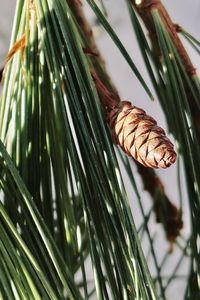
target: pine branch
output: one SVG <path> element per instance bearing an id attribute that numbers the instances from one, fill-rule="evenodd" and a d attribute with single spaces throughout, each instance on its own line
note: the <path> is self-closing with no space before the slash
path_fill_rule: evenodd
<path id="1" fill-rule="evenodd" d="M 154 205 L 157 223 L 162 222 L 166 231 L 166 236 L 170 243 L 174 242 L 177 236 L 179 236 L 181 230 L 183 226 L 182 216 L 182 212 L 170 201 L 165 192 L 163 184 L 158 176 L 151 169 L 147 169 L 143 168 L 140 164 L 137 164 L 137 168 L 139 173 L 142 177 L 144 186 L 144 189 L 148 191 L 152 197 L 154 201 Z"/>
<path id="2" fill-rule="evenodd" d="M 180 32 L 180 27 L 173 23 L 167 11 L 164 6 L 160 0 L 142 0 L 140 4 L 136 4 L 136 0 L 130 0 L 133 6 L 141 18 L 148 31 L 151 42 L 152 48 L 155 53 L 155 57 L 161 59 L 161 51 L 160 47 L 153 17 L 152 12 L 157 11 L 163 23 L 166 30 L 169 34 L 171 38 L 173 44 L 177 51 L 179 55 L 186 72 L 190 78 L 191 78 L 195 81 L 199 81 L 198 77 L 196 73 L 196 69 L 193 64 L 183 44 L 178 35 L 179 30 Z M 200 110 L 199 106 L 195 100 L 193 95 L 188 85 L 185 81 L 185 89 L 187 94 L 187 98 L 192 114 L 193 120 L 195 124 L 198 129 L 200 128 Z"/>
<path id="3" fill-rule="evenodd" d="M 102 64 L 105 69 L 105 62 L 96 44 L 92 29 L 83 12 L 82 6 L 82 2 L 79 0 L 66 0 L 73 13 L 76 18 L 77 22 L 84 34 L 87 38 L 87 44 L 89 51 L 97 56 L 100 64 L 101 66 Z"/>
<path id="4" fill-rule="evenodd" d="M 180 245 L 181 257 L 175 265 L 170 278 L 164 283 L 163 266 L 170 257 L 167 252 L 160 264 L 154 249 L 156 244 L 150 230 L 149 223 L 152 207 L 147 212 L 140 198 L 128 158 L 124 156 L 125 167 L 138 202 L 143 220 L 141 238 L 147 238 L 150 244 L 149 251 L 156 269 L 156 290 L 147 266 L 148 256 L 144 257 L 139 238 L 130 209 L 105 117 L 112 133 L 114 143 L 119 145 L 127 154 L 141 162 L 136 164 L 143 181 L 144 188 L 151 194 L 157 222 L 163 223 L 168 241 L 173 244 L 182 227 L 181 212 L 170 201 L 165 192 L 162 182 L 153 170 L 143 166 L 166 168 L 177 159 L 172 144 L 153 118 L 149 116 L 140 108 L 134 107 L 129 101 L 122 101 L 106 69 L 105 62 L 95 42 L 90 26 L 83 13 L 81 1 L 74 0 L 18 0 L 18 7 L 15 20 L 12 41 L 13 46 L 8 55 L 9 59 L 5 69 L 4 87 L 0 103 L 0 135 L 4 143 L 0 142 L 0 195 L 3 199 L 0 203 L 0 271 L 4 272 L 0 279 L 0 295 L 6 299 L 25 298 L 44 299 L 89 299 L 94 290 L 98 299 L 137 299 L 154 300 L 159 298 L 166 299 L 166 290 L 176 275 L 178 269 L 186 254 L 191 256 L 191 281 L 188 286 L 189 294 L 194 283 L 194 298 L 198 293 L 199 232 L 200 158 L 196 134 L 190 114 L 191 108 L 194 117 L 192 102 L 196 104 L 198 86 L 197 75 L 192 73 L 189 57 L 178 52 L 180 45 L 169 24 L 169 17 L 160 5 L 161 1 L 151 1 L 151 16 L 154 27 L 156 48 L 152 53 L 142 35 L 142 50 L 151 74 L 155 89 L 164 108 L 170 128 L 177 140 L 178 148 L 184 159 L 186 171 L 187 183 L 191 199 L 191 211 L 193 227 L 192 236 L 188 247 L 181 245 L 186 241 L 176 241 Z M 146 90 L 149 91 L 126 51 L 109 24 L 103 17 L 93 0 L 88 0 Z M 94 280 L 90 291 L 89 285 L 90 281 L 85 266 L 87 256 L 92 262 Z M 190 108 L 188 108 L 185 92 L 190 99 Z M 189 246 L 193 253 L 185 254 Z M 150 69 L 152 61 L 156 70 Z M 77 281 L 77 271 L 82 279 Z M 159 6 L 163 17 L 158 14 Z M 156 50 L 160 57 L 155 58 Z M 127 0 L 132 10 L 131 1 Z"/>
<path id="5" fill-rule="evenodd" d="M 83 49 L 85 53 L 89 56 L 92 63 L 92 65 L 94 69 L 98 74 L 98 75 L 112 92 L 115 93 L 115 97 L 117 98 L 118 92 L 107 71 L 104 59 L 101 54 L 95 40 L 92 28 L 84 14 L 82 2 L 79 0 L 66 0 L 69 6 L 72 11 L 78 25 L 81 33 L 84 40 L 85 46 Z"/>
<path id="6" fill-rule="evenodd" d="M 145 117 L 145 113 L 141 109 L 140 113 L 139 110 L 134 113 L 134 108 L 133 106 L 132 115 L 132 119 L 128 121 L 134 124 L 134 115 L 136 118 L 134 127 L 130 128 L 127 134 L 129 137 L 129 141 L 125 146 L 124 141 L 127 136 L 125 136 L 121 142 L 117 137 L 118 142 L 124 151 L 146 166 L 158 168 L 159 167 L 165 168 L 169 166 L 176 161 L 176 157 L 173 148 L 172 144 L 166 139 L 164 131 L 160 128 L 155 126 L 158 124 L 153 119 L 148 116 Z M 100 96 L 102 103 L 107 115 L 108 123 L 113 122 L 113 116 L 116 120 L 118 115 L 122 109 L 117 107 L 120 98 L 107 90 L 105 84 L 103 84 L 98 76 L 93 72 L 93 78 Z M 70 1 L 71 8 L 75 15 L 86 37 L 89 46 L 91 51 L 95 53 L 96 52 L 100 65 L 103 60 L 99 51 L 95 43 L 91 28 L 86 19 L 83 12 L 81 7 L 81 3 L 76 1 Z M 138 144 L 136 147 L 137 140 L 134 145 L 135 133 L 133 129 L 140 128 L 145 128 L 144 131 L 138 131 L 136 135 L 143 138 L 142 140 L 138 138 Z M 127 112 L 132 108 L 129 106 L 125 115 L 127 115 Z M 149 154 L 151 157 L 148 161 L 148 156 Z M 112 127 L 117 127 L 117 124 L 113 126 L 113 123 Z M 114 134 L 118 135 L 114 128 L 115 133 Z M 156 152 L 155 157 L 153 153 L 153 152 Z M 148 143 L 150 149 L 148 151 Z M 103 72 L 107 74 L 106 70 Z M 120 132 L 123 130 L 120 128 Z M 131 137 L 131 132 L 133 133 Z M 154 145 L 155 141 L 157 143 Z"/>
<path id="7" fill-rule="evenodd" d="M 93 55 L 89 56 L 92 62 L 94 70 L 93 74 L 93 78 L 100 96 L 101 101 L 104 109 L 108 117 L 108 112 L 112 112 L 118 104 L 120 100 L 118 93 L 116 92 L 116 88 L 111 88 L 114 86 L 108 73 L 103 59 L 101 54 L 95 42 L 91 26 L 90 25 L 85 17 L 80 1 L 72 0 L 68 0 L 68 2 L 84 36 L 88 48 L 92 55 L 94 53 L 98 55 Z M 156 175 L 153 170 L 149 170 L 143 167 L 140 163 L 136 163 L 138 171 L 143 181 L 144 187 L 151 195 L 153 200 L 159 189 L 161 198 L 165 201 L 157 201 L 155 209 L 156 209 L 156 219 L 163 222 L 166 233 L 167 237 L 170 241 L 174 241 L 179 234 L 182 227 L 181 214 L 179 210 L 173 205 L 165 194 L 164 188 L 160 189 L 160 186 L 164 187 L 160 179 Z M 106 76 L 102 77 L 96 65 L 102 66 L 101 71 Z M 107 81 L 109 84 L 106 86 Z M 155 180 L 156 177 L 159 180 Z"/>
<path id="8" fill-rule="evenodd" d="M 170 35 L 173 42 L 181 58 L 186 71 L 190 77 L 196 75 L 196 69 L 193 65 L 190 58 L 181 41 L 177 33 L 177 27 L 172 21 L 167 11 L 164 6 L 160 0 L 143 0 L 138 4 L 137 5 L 135 0 L 129 0 L 133 3 L 132 4 L 142 19 L 149 33 L 150 38 L 152 41 L 152 45 L 156 50 L 156 51 L 160 57 L 161 51 L 160 53 L 159 46 L 157 36 L 154 23 L 151 14 L 153 10 L 157 10 L 161 18 L 161 19 L 165 25 L 167 31 Z"/>
<path id="9" fill-rule="evenodd" d="M 82 299 L 76 279 L 76 272 L 80 269 L 83 282 L 85 299 L 89 298 L 90 292 L 87 287 L 88 275 L 85 270 L 85 254 L 89 253 L 93 268 L 95 289 L 98 298 L 107 299 L 111 296 L 114 299 L 133 298 L 158 299 L 141 247 L 129 206 L 112 144 L 91 74 L 90 65 L 83 50 L 82 38 L 69 8 L 63 0 L 54 1 L 48 0 L 34 0 L 34 7 L 30 7 L 31 1 L 18 0 L 18 14 L 13 36 L 13 45 L 25 31 L 26 45 L 23 58 L 17 50 L 6 68 L 4 86 L 0 110 L 3 122 L 0 134 L 20 173 L 20 177 L 2 144 L 0 151 L 5 162 L 4 169 L 11 175 L 0 181 L 4 194 L 2 217 L 6 221 L 8 211 L 11 219 L 5 226 L 12 225 L 11 238 L 16 232 L 19 225 L 21 230 L 14 245 L 14 250 L 22 255 L 24 264 L 29 262 L 28 252 L 20 251 L 19 241 L 23 241 L 24 249 L 26 245 L 33 257 L 33 261 L 37 261 L 40 269 L 35 266 L 37 272 L 34 279 L 36 287 L 42 298 L 63 299 Z M 20 223 L 17 222 L 12 211 L 13 203 L 20 208 Z M 85 235 L 89 244 L 88 251 L 84 247 Z M 42 289 L 42 283 L 46 281 L 46 290 Z M 56 294 L 49 296 L 51 288 Z M 22 277 L 23 283 L 26 283 L 26 278 Z"/>
<path id="10" fill-rule="evenodd" d="M 191 260 L 193 282 L 195 286 L 200 271 L 199 264 L 198 241 L 200 233 L 199 228 L 199 221 L 200 210 L 199 201 L 200 197 L 199 154 L 199 141 L 200 107 L 199 103 L 200 95 L 200 82 L 195 70 L 176 32 L 177 28 L 170 19 L 160 1 L 147 1 L 143 0 L 137 6 L 135 1 L 127 1 L 131 18 L 145 63 L 149 72 L 153 84 L 166 116 L 170 130 L 174 135 L 179 146 L 179 151 L 183 158 L 188 189 L 188 200 L 190 207 L 192 226 L 191 251 Z M 135 13 L 134 9 L 136 10 L 143 20 L 148 32 L 150 29 L 150 39 L 152 48 L 149 47 L 147 40 Z M 155 67 L 154 71 L 152 67 L 152 62 Z M 188 127 L 188 115 L 190 124 Z M 195 289 L 200 288 L 196 284 Z"/>

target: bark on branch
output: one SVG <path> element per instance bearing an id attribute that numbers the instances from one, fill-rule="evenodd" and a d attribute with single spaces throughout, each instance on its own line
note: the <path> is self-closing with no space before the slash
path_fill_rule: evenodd
<path id="1" fill-rule="evenodd" d="M 131 2 L 135 9 L 138 13 L 142 19 L 149 33 L 149 35 L 152 41 L 152 45 L 158 49 L 159 49 L 159 45 L 158 42 L 155 28 L 152 16 L 152 12 L 153 10 L 157 10 L 161 18 L 165 25 L 165 27 L 168 32 L 169 33 L 174 45 L 175 46 L 185 68 L 185 69 L 189 76 L 192 76 L 196 74 L 196 69 L 192 63 L 189 56 L 182 43 L 178 35 L 177 31 L 177 27 L 172 21 L 167 11 L 160 0 L 142 0 L 140 4 L 136 4 L 135 0 L 131 0 Z"/>

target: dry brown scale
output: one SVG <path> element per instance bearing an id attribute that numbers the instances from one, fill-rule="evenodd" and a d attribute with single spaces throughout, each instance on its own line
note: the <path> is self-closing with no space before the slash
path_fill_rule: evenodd
<path id="1" fill-rule="evenodd" d="M 173 145 L 167 137 L 164 130 L 158 126 L 156 121 L 151 117 L 145 113 L 145 111 L 132 105 L 129 101 L 121 101 L 112 109 L 108 115 L 108 120 L 110 127 L 112 131 L 114 141 L 130 156 L 142 164 L 146 167 L 157 168 L 167 168 L 171 165 L 176 161 L 176 154 Z"/>

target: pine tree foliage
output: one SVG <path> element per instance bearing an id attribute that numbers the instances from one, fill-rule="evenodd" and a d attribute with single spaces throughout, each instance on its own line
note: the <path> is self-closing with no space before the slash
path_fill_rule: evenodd
<path id="1" fill-rule="evenodd" d="M 188 191 L 188 201 L 191 213 L 192 234 L 187 241 L 180 236 L 182 226 L 181 211 L 173 205 L 166 195 L 161 181 L 153 170 L 136 165 L 143 181 L 144 187 L 151 195 L 153 201 L 151 209 L 147 212 L 135 181 L 132 160 L 127 158 L 113 143 L 108 121 L 107 107 L 113 103 L 123 103 L 106 70 L 103 59 L 94 42 L 91 50 L 90 27 L 86 27 L 76 9 L 81 4 L 75 0 L 18 0 L 16 9 L 10 48 L 3 74 L 3 88 L 0 103 L 0 299 L 147 299 L 166 299 L 169 286 L 178 276 L 177 272 L 186 259 L 191 266 L 186 276 L 185 299 L 199 299 L 199 245 L 200 183 L 199 116 L 200 82 L 194 68 L 188 67 L 185 62 L 174 32 L 166 21 L 166 14 L 160 1 L 143 1 L 147 4 L 144 18 L 142 5 L 137 7 L 134 1 L 125 0 L 140 48 L 156 94 L 164 111 L 170 132 L 175 137 L 178 161 L 183 160 Z M 164 253 L 163 260 L 158 262 L 156 245 L 149 221 L 154 212 L 158 221 L 162 223 L 168 240 L 176 245 L 180 254 L 169 277 L 165 278 L 162 271 L 171 258 L 168 252 Z M 147 93 L 152 98 L 152 93 L 101 9 L 93 0 L 86 0 L 105 30 L 111 37 L 125 59 Z M 140 227 L 136 228 L 121 174 L 119 163 L 123 165 L 133 191 L 134 200 L 138 203 L 143 220 Z M 139 118 L 155 127 L 174 155 L 170 162 L 175 161 L 175 153 L 171 144 L 160 127 L 140 109 L 143 113 Z M 148 239 L 149 253 L 154 267 L 154 271 L 148 269 L 148 257 L 144 256 L 141 243 L 144 237 Z M 192 45 L 199 54 L 199 42 L 178 25 L 176 28 Z M 144 33 L 138 15 L 148 25 L 155 42 L 153 48 L 148 38 Z M 116 105 L 115 110 L 108 112 L 116 116 Z M 102 84 L 97 84 L 96 77 Z"/>

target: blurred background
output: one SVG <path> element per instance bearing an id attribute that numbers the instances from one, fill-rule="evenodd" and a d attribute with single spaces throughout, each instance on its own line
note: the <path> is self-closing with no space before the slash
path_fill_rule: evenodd
<path id="1" fill-rule="evenodd" d="M 95 17 L 86 4 L 86 0 L 82 0 L 88 18 L 93 26 L 97 42 L 105 60 L 111 77 L 117 88 L 123 100 L 129 100 L 135 105 L 142 108 L 157 120 L 159 125 L 167 131 L 165 119 L 157 99 L 152 102 L 132 72 L 130 68 L 108 35 L 98 23 Z M 130 21 L 124 0 L 104 0 L 109 21 L 127 50 L 146 82 L 155 95 L 144 65 Z M 163 3 L 168 11 L 174 22 L 180 25 L 200 41 L 200 0 L 176 0 L 172 1 L 162 0 Z M 15 6 L 17 0 L 11 0 L 7 1 L 1 1 L 0 8 L 0 67 L 3 66 L 8 52 Z M 179 206 L 180 200 L 180 196 L 177 187 L 177 165 L 163 171 L 157 171 L 164 183 L 166 192 L 172 202 Z M 157 254 L 162 259 L 169 246 L 165 238 L 162 227 L 154 221 L 156 217 L 152 216 L 151 227 L 156 239 L 155 244 L 159 250 Z M 184 226 L 182 231 L 183 237 L 188 238 L 190 231 L 190 224 L 188 215 L 189 213 L 187 205 L 187 194 L 185 188 L 183 171 L 181 171 L 181 183 L 183 207 L 183 214 Z M 179 295 L 178 299 L 182 299 L 181 295 L 184 282 L 184 275 L 188 269 L 188 264 L 186 260 L 181 266 L 179 271 L 182 280 L 177 280 L 171 287 L 168 292 L 168 298 L 174 297 L 174 288 L 176 288 L 177 295 Z M 124 179 L 133 213 L 136 224 L 138 227 L 142 221 L 138 205 L 134 199 L 136 198 L 124 173 Z M 171 269 L 176 261 L 179 253 L 178 248 L 174 247 L 170 260 L 166 266 L 165 275 L 170 274 Z M 199 57 L 197 53 L 184 41 L 186 47 L 195 66 L 200 70 Z M 144 190 L 142 198 L 143 203 L 146 203 L 147 211 L 151 204 L 151 200 L 148 194 Z M 135 171 L 135 175 L 139 190 L 143 190 L 139 177 Z M 144 252 L 147 257 L 148 251 L 146 242 L 144 238 L 143 243 Z M 151 258 L 149 264 L 151 269 Z"/>

